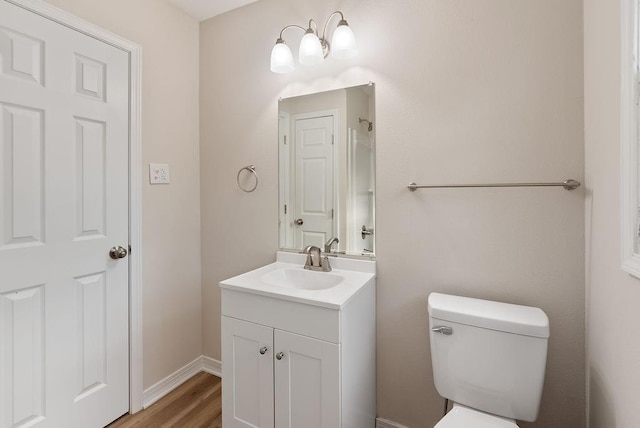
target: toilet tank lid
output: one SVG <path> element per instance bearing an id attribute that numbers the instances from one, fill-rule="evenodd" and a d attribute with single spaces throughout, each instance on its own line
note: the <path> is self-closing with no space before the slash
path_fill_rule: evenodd
<path id="1" fill-rule="evenodd" d="M 437 319 L 494 330 L 529 336 L 544 338 L 549 338 L 549 320 L 546 314 L 539 308 L 511 304 L 465 297 L 436 293 L 430 293 L 428 300 L 428 311 L 430 316 Z"/>

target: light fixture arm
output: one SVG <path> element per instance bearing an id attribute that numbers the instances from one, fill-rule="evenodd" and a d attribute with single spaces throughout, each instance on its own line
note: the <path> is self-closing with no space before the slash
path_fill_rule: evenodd
<path id="1" fill-rule="evenodd" d="M 318 34 L 318 26 L 315 20 L 314 19 L 310 19 L 309 21 L 308 30 L 305 31 L 309 32 L 309 30 L 312 30 L 317 36 Z M 312 29 L 312 23 L 314 28 Z"/>
<path id="2" fill-rule="evenodd" d="M 309 20 L 308 28 L 303 27 L 295 24 L 285 26 L 280 32 L 279 39 L 283 39 L 283 35 L 285 31 L 291 28 L 296 28 L 300 29 L 306 33 L 310 29 L 319 37 L 321 41 L 326 40 L 326 32 L 328 28 L 328 25 L 333 17 L 339 14 L 341 18 L 339 19 L 345 22 L 343 13 L 340 11 L 335 11 L 330 15 L 325 24 L 323 28 L 322 37 L 318 32 L 318 25 L 314 19 Z"/>
<path id="3" fill-rule="evenodd" d="M 340 21 L 345 21 L 343 13 L 340 11 L 335 11 L 330 15 L 325 24 L 324 27 L 321 39 L 321 41 L 326 41 L 326 33 L 328 26 L 328 25 L 332 18 L 338 14 L 341 16 Z"/>
<path id="4" fill-rule="evenodd" d="M 291 28 L 298 28 L 302 30 L 304 32 L 306 32 L 306 30 L 304 27 L 297 25 L 286 25 L 281 31 L 278 40 L 283 40 L 283 35 L 285 31 Z"/>

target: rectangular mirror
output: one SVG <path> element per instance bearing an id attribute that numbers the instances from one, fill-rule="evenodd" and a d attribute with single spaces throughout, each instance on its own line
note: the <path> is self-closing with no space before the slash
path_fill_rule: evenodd
<path id="1" fill-rule="evenodd" d="M 310 244 L 324 249 L 334 237 L 338 241 L 331 244 L 331 253 L 359 256 L 374 257 L 375 250 L 375 85 L 371 84 L 283 99 L 279 103 L 279 245 L 281 249 L 300 250 Z"/>

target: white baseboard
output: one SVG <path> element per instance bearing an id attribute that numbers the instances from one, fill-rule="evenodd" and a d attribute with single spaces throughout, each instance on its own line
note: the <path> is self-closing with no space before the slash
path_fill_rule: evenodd
<path id="1" fill-rule="evenodd" d="M 202 360 L 202 371 L 209 373 L 218 377 L 222 378 L 222 365 L 221 361 L 203 355 L 201 358 Z"/>
<path id="2" fill-rule="evenodd" d="M 195 375 L 203 371 L 221 377 L 222 367 L 222 363 L 212 358 L 204 356 L 200 356 L 175 372 L 143 391 L 143 409 L 148 407 L 188 380 Z"/>
<path id="3" fill-rule="evenodd" d="M 394 422 L 386 419 L 381 418 L 377 418 L 376 421 L 376 428 L 407 428 L 407 427 Z"/>

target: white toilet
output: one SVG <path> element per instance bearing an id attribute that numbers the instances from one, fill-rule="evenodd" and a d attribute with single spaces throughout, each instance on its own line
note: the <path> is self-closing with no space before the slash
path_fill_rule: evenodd
<path id="1" fill-rule="evenodd" d="M 516 419 L 531 422 L 537 419 L 543 388 L 549 332 L 549 320 L 545 313 L 538 308 L 482 300 L 436 293 L 431 293 L 428 300 L 431 354 L 435 387 L 440 395 L 454 402 L 453 407 L 433 428 L 517 428 Z"/>

